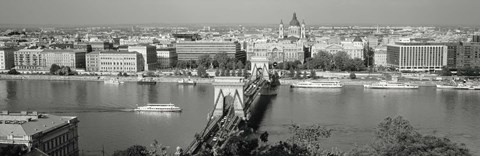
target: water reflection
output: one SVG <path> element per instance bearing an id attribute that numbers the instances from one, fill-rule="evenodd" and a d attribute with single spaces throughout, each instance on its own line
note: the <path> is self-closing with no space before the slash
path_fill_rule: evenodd
<path id="1" fill-rule="evenodd" d="M 180 117 L 181 113 L 182 112 L 134 112 L 137 114 L 141 116 L 142 116 L 158 119 L 162 120 L 176 118 Z"/>
<path id="2" fill-rule="evenodd" d="M 159 142 L 172 146 L 186 146 L 192 141 L 193 135 L 203 129 L 207 121 L 207 114 L 213 110 L 213 88 L 211 84 L 179 85 L 175 83 L 159 83 L 155 85 L 139 85 L 135 83 L 127 83 L 120 85 L 107 85 L 102 82 L 62 81 L 0 81 L 0 109 L 12 111 L 30 110 L 47 111 L 56 114 L 78 116 L 79 120 L 80 149 L 95 150 L 103 144 L 107 145 L 106 150 L 112 152 L 116 149 L 123 149 L 134 144 L 149 145 L 155 137 Z M 338 127 L 348 129 L 344 135 L 334 135 L 329 141 L 335 146 L 343 147 L 347 150 L 353 147 L 352 143 L 362 144 L 371 141 L 372 131 L 386 116 L 404 116 L 418 129 L 422 131 L 431 131 L 436 130 L 440 134 L 444 134 L 456 142 L 464 142 L 472 150 L 480 149 L 480 104 L 480 91 L 437 90 L 433 87 L 423 87 L 413 90 L 389 90 L 365 89 L 361 86 L 346 86 L 340 89 L 292 89 L 283 85 L 275 98 L 262 101 L 257 107 L 261 107 L 254 118 L 260 131 L 268 130 L 272 137 L 272 141 L 283 136 L 288 133 L 286 125 L 291 123 L 302 124 L 311 124 L 318 123 L 329 126 L 334 124 Z M 171 103 L 183 108 L 183 113 L 133 112 L 124 112 L 123 109 L 131 109 L 146 103 Z"/>

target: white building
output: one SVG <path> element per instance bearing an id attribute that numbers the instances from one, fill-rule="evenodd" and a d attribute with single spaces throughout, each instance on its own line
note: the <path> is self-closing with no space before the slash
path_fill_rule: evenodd
<path id="1" fill-rule="evenodd" d="M 249 43 L 247 47 L 247 61 L 248 59 L 249 61 L 252 56 L 265 56 L 268 58 L 269 62 L 275 62 L 294 61 L 298 60 L 302 62 L 303 64 L 304 58 L 303 44 L 299 42 L 295 43 L 279 42 L 280 43 L 273 42 L 275 43 Z"/>
<path id="2" fill-rule="evenodd" d="M 156 47 L 154 46 L 128 46 L 128 51 L 131 52 L 138 52 L 142 55 L 144 63 L 144 71 L 155 70 L 156 70 L 157 62 L 157 56 Z"/>
<path id="3" fill-rule="evenodd" d="M 335 54 L 338 52 L 343 51 L 347 53 L 352 59 L 355 58 L 359 58 L 363 60 L 364 58 L 364 51 L 366 44 L 361 38 L 357 37 L 352 41 L 344 41 L 339 44 L 332 44 L 318 43 L 312 46 L 311 58 L 312 57 L 314 57 L 317 53 L 321 51 L 325 51 L 331 53 L 331 54 Z"/>
<path id="4" fill-rule="evenodd" d="M 448 50 L 447 46 L 433 43 L 402 43 L 398 43 L 393 45 L 387 45 L 387 65 L 398 68 L 398 70 L 403 71 L 421 71 L 442 70 L 442 67 L 447 65 L 447 56 Z"/>
<path id="5" fill-rule="evenodd" d="M 374 47 L 374 62 L 375 66 L 385 66 L 383 67 L 387 66 L 387 48 L 384 46 L 380 47 Z"/>

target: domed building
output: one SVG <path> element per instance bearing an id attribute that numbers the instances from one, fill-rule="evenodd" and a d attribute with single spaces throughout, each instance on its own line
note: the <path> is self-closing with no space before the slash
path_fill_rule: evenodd
<path id="1" fill-rule="evenodd" d="M 291 21 L 290 22 L 286 32 L 285 31 L 283 23 L 283 19 L 281 22 L 279 26 L 279 34 L 278 38 L 280 39 L 289 38 L 294 38 L 301 39 L 306 38 L 306 32 L 304 20 L 300 25 L 300 23 L 297 18 L 296 13 L 293 13 L 293 16 Z"/>

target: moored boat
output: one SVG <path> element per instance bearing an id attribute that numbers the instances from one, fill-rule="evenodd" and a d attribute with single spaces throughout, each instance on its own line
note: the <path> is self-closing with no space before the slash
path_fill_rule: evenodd
<path id="1" fill-rule="evenodd" d="M 418 85 L 402 83 L 394 82 L 381 81 L 381 82 L 369 84 L 370 85 L 364 85 L 364 88 L 375 89 L 418 89 L 419 87 Z"/>
<path id="2" fill-rule="evenodd" d="M 179 84 L 191 85 L 195 85 L 196 83 L 196 81 L 190 79 L 184 80 L 186 79 L 181 79 L 183 80 L 179 80 L 178 83 Z"/>
<path id="3" fill-rule="evenodd" d="M 148 84 L 155 85 L 157 82 L 152 79 L 146 80 L 148 79 L 141 79 L 136 82 L 139 84 L 145 84 L 150 85 Z"/>
<path id="4" fill-rule="evenodd" d="M 178 107 L 173 104 L 148 104 L 145 106 L 140 106 L 134 109 L 134 111 L 154 112 L 181 112 L 182 110 L 182 109 Z"/>
<path id="5" fill-rule="evenodd" d="M 467 90 L 472 88 L 472 86 L 471 86 L 460 84 L 456 85 L 436 85 L 437 89 L 450 89 L 463 90 Z"/>
<path id="6" fill-rule="evenodd" d="M 292 88 L 342 88 L 343 86 L 343 84 L 341 82 L 337 81 L 307 81 L 305 82 L 301 82 L 292 84 L 291 87 Z"/>
<path id="7" fill-rule="evenodd" d="M 120 81 L 116 79 L 108 79 L 110 80 L 105 80 L 104 83 L 107 84 L 122 84 L 125 82 L 121 81 Z"/>

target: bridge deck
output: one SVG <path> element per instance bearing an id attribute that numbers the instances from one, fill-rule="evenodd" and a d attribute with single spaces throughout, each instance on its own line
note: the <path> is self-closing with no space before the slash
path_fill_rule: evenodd
<path id="1" fill-rule="evenodd" d="M 235 115 L 233 108 L 233 103 L 231 104 L 225 104 L 228 106 L 224 109 L 228 111 L 221 116 L 215 117 L 212 116 L 208 122 L 205 128 L 200 135 L 201 135 L 199 139 L 195 138 L 195 140 L 186 148 L 186 152 L 190 154 L 195 154 L 202 145 L 206 143 L 215 146 L 219 143 L 218 140 L 228 140 L 229 134 L 235 130 L 238 126 L 242 118 Z M 244 104 L 244 112 L 248 113 L 253 102 L 258 96 L 260 91 L 267 83 L 266 79 L 260 78 L 247 82 L 244 88 L 244 97 L 245 95 Z"/>

